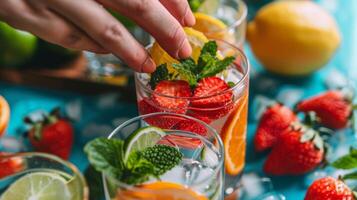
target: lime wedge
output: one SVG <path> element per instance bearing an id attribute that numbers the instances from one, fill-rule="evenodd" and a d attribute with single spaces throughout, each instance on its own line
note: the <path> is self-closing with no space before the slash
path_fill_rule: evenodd
<path id="1" fill-rule="evenodd" d="M 154 146 L 164 135 L 165 137 L 165 132 L 161 129 L 156 127 L 150 126 L 142 128 L 141 128 L 137 130 L 128 137 L 125 141 L 124 146 L 125 152 L 125 156 L 124 161 L 126 161 L 129 156 L 131 152 L 138 151 L 140 151 L 148 147 Z"/>
<path id="2" fill-rule="evenodd" d="M 24 176 L 12 183 L 8 189 L 4 193 L 1 197 L 0 200 L 71 200 L 72 196 L 69 188 L 67 184 L 67 180 L 63 177 L 57 174 L 48 172 L 34 172 Z"/>

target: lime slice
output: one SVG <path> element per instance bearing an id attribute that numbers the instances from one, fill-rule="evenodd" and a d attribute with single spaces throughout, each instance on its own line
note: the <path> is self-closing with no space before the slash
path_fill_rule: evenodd
<path id="1" fill-rule="evenodd" d="M 222 0 L 205 0 L 200 6 L 198 9 L 198 11 L 204 13 L 212 15 L 215 14 Z"/>
<path id="2" fill-rule="evenodd" d="M 131 152 L 138 151 L 140 151 L 148 147 L 154 146 L 164 135 L 165 137 L 165 132 L 161 129 L 156 127 L 150 126 L 142 128 L 141 128 L 137 130 L 133 133 L 126 139 L 124 144 L 125 154 L 125 160 L 124 158 L 125 162 L 129 156 Z"/>
<path id="3" fill-rule="evenodd" d="M 17 180 L 12 184 L 10 186 L 3 194 L 0 199 L 3 200 L 71 200 L 72 196 L 69 188 L 67 184 L 67 180 L 63 177 L 57 174 L 48 172 L 35 172 L 26 175 Z"/>

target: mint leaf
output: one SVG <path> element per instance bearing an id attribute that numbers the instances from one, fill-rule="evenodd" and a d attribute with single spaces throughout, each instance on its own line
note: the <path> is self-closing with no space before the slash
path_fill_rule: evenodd
<path id="1" fill-rule="evenodd" d="M 156 85 L 161 81 L 165 80 L 169 80 L 170 79 L 170 75 L 168 70 L 167 68 L 167 64 L 161 64 L 163 65 L 159 65 L 153 73 L 151 73 L 150 83 L 149 81 L 149 83 L 152 89 L 155 89 Z"/>
<path id="2" fill-rule="evenodd" d="M 351 148 L 349 154 L 343 156 L 335 161 L 331 164 L 332 166 L 338 169 L 350 169 L 357 168 L 357 149 Z"/>
<path id="3" fill-rule="evenodd" d="M 123 174 L 122 181 L 132 185 L 139 184 L 145 182 L 149 180 L 150 176 L 154 175 L 155 169 L 154 165 L 143 156 L 142 152 L 136 151 L 137 152 L 133 152 L 130 154 L 126 163 L 126 169 Z"/>
<path id="4" fill-rule="evenodd" d="M 342 178 L 345 180 L 349 179 L 352 180 L 357 180 L 357 171 L 347 174 L 345 174 Z"/>
<path id="5" fill-rule="evenodd" d="M 124 155 L 123 150 L 123 141 L 116 139 L 97 138 L 97 139 L 91 141 L 83 148 L 88 157 L 90 163 L 96 170 L 104 173 L 115 178 L 120 179 L 122 175 L 124 167 L 123 159 Z"/>
<path id="6" fill-rule="evenodd" d="M 230 81 L 228 81 L 227 84 L 230 88 L 234 87 L 236 84 L 234 82 Z"/>
<path id="7" fill-rule="evenodd" d="M 205 43 L 201 51 L 201 55 L 203 55 L 207 53 L 213 57 L 215 57 L 216 56 L 218 47 L 216 42 L 214 41 L 210 41 L 206 43 Z"/>
<path id="8" fill-rule="evenodd" d="M 204 1 L 205 0 L 188 0 L 189 5 L 192 11 L 195 12 L 197 11 L 200 6 Z"/>
<path id="9" fill-rule="evenodd" d="M 227 57 L 222 60 L 217 59 L 216 57 L 212 57 L 212 56 L 206 53 L 207 54 L 202 55 L 202 61 L 204 64 L 204 66 L 198 78 L 201 79 L 208 77 L 214 76 L 219 73 L 226 69 L 234 60 L 236 58 L 232 57 Z"/>
<path id="10" fill-rule="evenodd" d="M 143 157 L 144 157 L 154 165 L 155 169 L 154 175 L 159 176 L 170 170 L 181 162 L 183 155 L 183 154 L 174 147 L 163 145 L 154 145 L 156 146 L 146 148 L 142 153 L 143 153 Z"/>
<path id="11" fill-rule="evenodd" d="M 191 58 L 187 58 L 189 59 L 184 59 L 179 62 L 181 63 L 175 63 L 173 64 L 173 68 L 178 71 L 178 72 L 183 78 L 187 80 L 190 86 L 193 87 L 197 85 L 197 78 L 194 72 L 196 67 L 196 65 L 193 59 Z"/>

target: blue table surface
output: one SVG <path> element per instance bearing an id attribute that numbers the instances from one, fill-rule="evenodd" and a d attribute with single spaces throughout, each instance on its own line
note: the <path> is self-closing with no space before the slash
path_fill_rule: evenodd
<path id="1" fill-rule="evenodd" d="M 322 69 L 309 77 L 298 79 L 290 79 L 273 76 L 265 72 L 252 54 L 247 44 L 245 51 L 251 63 L 250 110 L 248 133 L 247 164 L 245 170 L 245 174 L 254 173 L 265 176 L 262 170 L 262 165 L 266 156 L 254 153 L 252 142 L 257 123 L 256 110 L 256 102 L 263 96 L 279 100 L 291 106 L 300 99 L 317 93 L 326 89 L 326 83 L 330 83 L 334 86 L 344 82 L 344 78 L 350 80 L 353 86 L 357 86 L 357 15 L 357 0 L 321 0 L 317 2 L 327 9 L 336 19 L 343 38 L 341 46 L 331 61 Z M 127 119 L 137 115 L 135 102 L 131 103 L 117 102 L 118 94 L 108 94 L 96 96 L 86 96 L 71 92 L 57 91 L 14 85 L 0 82 L 0 92 L 9 102 L 12 110 L 10 124 L 7 130 L 7 134 L 20 138 L 21 134 L 26 130 L 22 120 L 29 113 L 40 110 L 48 111 L 57 106 L 64 108 L 71 117 L 75 118 L 76 144 L 71 155 L 70 160 L 82 170 L 86 169 L 88 162 L 82 150 L 84 144 L 89 140 L 98 136 L 106 136 L 115 127 Z M 303 199 L 307 185 L 317 173 L 311 173 L 305 176 L 293 177 L 271 177 L 275 190 L 287 197 L 288 200 Z M 346 151 L 350 145 L 356 144 L 356 137 L 351 137 L 352 133 L 349 129 L 335 135 L 331 142 L 334 147 L 331 159 Z M 337 146 L 335 141 L 340 141 Z"/>

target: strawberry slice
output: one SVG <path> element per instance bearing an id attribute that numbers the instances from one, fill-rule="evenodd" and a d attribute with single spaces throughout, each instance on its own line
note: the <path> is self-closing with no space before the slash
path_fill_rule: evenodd
<path id="1" fill-rule="evenodd" d="M 192 101 L 191 103 L 193 107 L 206 108 L 215 108 L 224 106 L 232 102 L 233 93 L 232 92 L 232 91 L 223 92 L 226 91 L 230 88 L 226 82 L 218 77 L 208 77 L 201 80 L 194 91 L 193 97 L 200 97 L 213 96 L 211 97 Z M 225 92 L 222 94 L 219 93 Z"/>
<path id="2" fill-rule="evenodd" d="M 203 117 L 208 117 L 214 120 L 224 116 L 224 115 L 228 114 L 233 107 L 233 95 L 232 91 L 227 90 L 230 88 L 226 82 L 218 77 L 208 77 L 201 80 L 198 84 L 194 92 L 193 97 L 203 97 L 210 96 L 212 97 L 204 98 L 200 99 L 191 101 L 192 108 L 191 110 L 195 115 L 199 115 Z"/>
<path id="3" fill-rule="evenodd" d="M 164 129 L 170 129 L 181 120 L 183 120 L 176 117 L 171 116 L 167 115 L 168 116 L 162 115 L 164 116 L 154 116 L 146 118 L 145 119 L 146 122 L 150 125 L 158 127 Z M 158 112 L 162 112 L 153 102 L 152 100 L 146 97 L 144 98 L 138 102 L 138 108 L 140 115 L 143 115 Z"/>
<path id="4" fill-rule="evenodd" d="M 189 100 L 184 98 L 192 96 L 191 95 L 191 92 L 189 84 L 185 81 L 180 80 L 170 81 L 165 80 L 160 82 L 159 82 L 156 87 L 152 96 L 153 102 L 161 109 L 165 111 L 169 111 L 171 112 L 183 114 L 187 111 L 187 107 L 189 103 Z"/>
<path id="5" fill-rule="evenodd" d="M 201 140 L 197 139 L 198 138 L 187 137 L 180 135 L 175 134 L 171 134 L 163 137 L 158 143 L 159 144 L 167 145 L 170 146 L 183 148 L 190 149 L 195 149 L 201 147 L 202 143 Z"/>
<path id="6" fill-rule="evenodd" d="M 10 153 L 0 152 L 0 179 L 14 174 L 21 171 L 24 167 L 22 159 L 18 158 L 10 158 L 4 156 L 9 155 L 10 155 Z"/>

